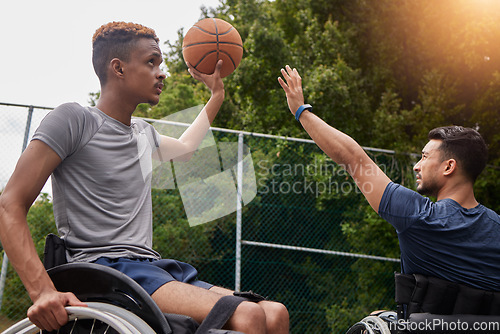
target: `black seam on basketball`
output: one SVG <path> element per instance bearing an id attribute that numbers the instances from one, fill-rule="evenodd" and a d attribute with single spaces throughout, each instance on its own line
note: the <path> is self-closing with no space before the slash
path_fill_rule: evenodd
<path id="1" fill-rule="evenodd" d="M 233 59 L 232 60 L 232 56 L 228 53 L 224 51 L 222 51 L 220 52 L 227 55 L 227 56 L 231 61 L 233 65 L 234 70 L 236 67 L 236 65 Z"/>
<path id="2" fill-rule="evenodd" d="M 216 54 L 217 61 L 220 59 L 219 54 L 219 38 L 217 22 L 214 17 L 213 21 L 215 26 L 216 35 L 217 45 L 216 49 L 217 51 L 217 56 Z"/>
<path id="3" fill-rule="evenodd" d="M 240 44 L 239 44 L 232 42 L 220 42 L 218 43 L 222 45 L 226 45 L 237 46 L 242 48 L 244 47 Z"/>
<path id="4" fill-rule="evenodd" d="M 183 50 L 186 48 L 199 45 L 210 44 L 215 44 L 218 42 L 200 42 L 198 43 L 194 43 L 183 46 Z M 228 45 L 237 46 L 243 48 L 241 44 L 239 44 L 231 42 L 219 42 L 219 44 L 224 45 Z"/>
<path id="5" fill-rule="evenodd" d="M 185 46 L 183 46 L 183 48 L 181 49 L 183 49 L 194 46 L 208 44 L 215 44 L 218 42 L 198 42 L 200 43 L 195 43 L 189 44 Z"/>
<path id="6" fill-rule="evenodd" d="M 195 69 L 197 69 L 197 66 L 200 65 L 201 62 L 209 55 L 217 51 L 211 51 L 206 53 L 205 53 L 194 66 Z M 218 58 L 217 59 L 218 61 Z"/>
<path id="7" fill-rule="evenodd" d="M 208 34 L 209 35 L 216 35 L 216 33 L 213 33 L 203 29 L 203 28 L 196 26 L 193 27 L 196 28 L 203 32 Z"/>
<path id="8" fill-rule="evenodd" d="M 218 34 L 222 36 L 227 34 L 231 32 L 234 28 L 235 27 L 231 27 L 230 29 L 223 33 L 220 33 Z"/>
<path id="9" fill-rule="evenodd" d="M 220 36 L 225 35 L 232 31 L 235 28 L 233 27 L 232 27 L 228 30 L 226 32 L 216 33 L 218 32 L 214 33 L 210 32 L 198 26 L 193 26 L 193 28 L 195 28 L 209 35 L 215 36 L 217 34 L 222 35 Z"/>

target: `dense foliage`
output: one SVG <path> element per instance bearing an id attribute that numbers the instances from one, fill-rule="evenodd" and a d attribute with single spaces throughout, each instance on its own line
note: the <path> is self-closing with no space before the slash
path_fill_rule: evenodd
<path id="1" fill-rule="evenodd" d="M 314 106 L 314 112 L 326 121 L 352 136 L 362 145 L 418 153 L 426 142 L 427 132 L 433 127 L 453 124 L 474 127 L 482 133 L 490 147 L 489 168 L 478 183 L 478 196 L 482 202 L 498 211 L 500 204 L 497 188 L 498 164 L 500 157 L 500 134 L 496 130 L 500 124 L 500 35 L 500 4 L 493 0 L 417 0 L 397 2 L 389 0 L 301 0 L 295 1 L 225 0 L 215 9 L 202 8 L 201 18 L 215 16 L 231 22 L 239 30 L 244 42 L 244 55 L 240 67 L 225 80 L 227 98 L 214 125 L 227 128 L 297 137 L 308 136 L 288 113 L 284 94 L 276 81 L 282 67 L 287 64 L 298 69 L 302 76 L 306 100 Z M 141 107 L 141 114 L 157 118 L 206 101 L 209 93 L 188 75 L 182 59 L 181 48 L 183 31 L 179 30 L 179 40 L 166 43 L 166 66 L 169 74 L 160 104 L 153 108 Z"/>
<path id="2" fill-rule="evenodd" d="M 301 0 L 291 1 L 225 0 L 215 9 L 202 9 L 201 17 L 218 17 L 229 21 L 239 30 L 244 42 L 244 57 L 238 69 L 225 80 L 226 100 L 214 126 L 295 137 L 308 137 L 288 112 L 284 94 L 276 80 L 282 67 L 287 64 L 298 69 L 302 76 L 306 101 L 314 106 L 314 112 L 326 121 L 356 139 L 363 146 L 391 149 L 401 153 L 418 153 L 426 142 L 428 131 L 433 127 L 454 124 L 477 128 L 490 146 L 489 166 L 476 183 L 478 201 L 500 212 L 499 178 L 500 134 L 496 130 L 500 124 L 500 12 L 499 2 L 488 0 L 414 0 L 410 1 L 374 0 Z M 371 274 L 375 271 L 391 274 L 395 267 L 388 263 L 376 266 L 356 260 L 350 268 L 358 277 L 348 276 L 337 288 L 357 291 L 356 297 L 346 296 L 342 303 L 333 304 L 328 302 L 332 292 L 321 291 L 321 283 L 331 278 L 326 271 L 319 277 L 303 276 L 312 287 L 314 301 L 301 300 L 296 296 L 296 303 L 316 303 L 316 307 L 324 310 L 331 330 L 338 332 L 361 315 L 376 307 L 387 306 L 380 302 L 391 292 L 373 288 Z M 350 251 L 398 258 L 398 248 L 394 232 L 361 200 L 347 209 L 365 216 L 354 215 L 350 220 L 348 212 L 342 213 L 343 221 L 336 226 L 330 226 L 331 231 L 341 228 L 344 238 L 340 243 L 347 243 Z M 166 44 L 166 66 L 169 74 L 161 102 L 156 108 L 141 108 L 142 115 L 159 118 L 206 100 L 208 96 L 203 86 L 189 77 L 182 59 L 181 50 L 183 30 L 179 30 L 179 39 Z M 411 167 L 391 176 L 395 180 L 413 188 Z M 319 213 L 333 203 L 332 199 L 323 194 L 314 200 Z M 313 258 L 306 258 L 301 262 L 306 269 L 319 269 Z M 278 150 L 263 150 L 269 160 Z M 409 166 L 415 162 L 415 157 L 403 156 Z M 282 221 L 274 222 L 280 226 L 286 221 L 287 213 L 281 212 Z M 273 200 L 282 204 L 287 200 L 281 197 Z M 258 196 L 256 203 L 266 200 L 264 196 Z M 295 329 L 305 330 L 298 322 Z M 327 243 L 315 247 L 327 247 Z M 280 150 L 293 149 L 285 146 Z"/>
<path id="3" fill-rule="evenodd" d="M 244 56 L 239 68 L 225 79 L 226 100 L 213 126 L 253 132 L 307 138 L 307 134 L 289 113 L 284 94 L 277 81 L 281 68 L 287 64 L 298 69 L 303 79 L 306 101 L 314 106 L 315 113 L 365 146 L 396 150 L 398 163 L 380 158 L 379 164 L 395 167 L 388 171 L 394 181 L 413 187 L 412 165 L 416 158 L 405 153 L 418 153 L 426 142 L 427 132 L 433 127 L 452 124 L 474 127 L 484 136 L 490 148 L 489 166 L 476 182 L 476 195 L 480 202 L 500 213 L 500 134 L 497 130 L 500 124 L 500 4 L 495 0 L 273 0 L 223 0 L 217 8 L 202 8 L 200 17 L 219 17 L 232 23 L 241 34 L 244 44 Z M 260 292 L 285 301 L 292 311 L 304 305 L 319 311 L 305 316 L 292 315 L 293 332 L 344 332 L 347 326 L 377 307 L 392 307 L 391 274 L 398 267 L 391 263 L 349 259 L 347 264 L 323 255 L 299 255 L 291 260 L 288 253 L 266 250 L 251 250 L 254 262 L 245 265 L 249 280 L 243 288 L 254 288 L 260 280 L 268 283 Z M 302 196 L 299 208 L 289 194 L 261 193 L 244 210 L 247 218 L 246 237 L 271 242 L 398 258 L 399 250 L 394 230 L 373 212 L 361 196 L 354 196 L 340 207 L 338 193 L 309 194 Z M 153 190 L 155 247 L 163 254 L 193 263 L 199 268 L 203 279 L 232 288 L 233 274 L 219 276 L 221 272 L 234 272 L 234 215 L 209 224 L 189 229 L 177 190 Z M 156 107 L 140 105 L 135 116 L 161 118 L 187 108 L 205 103 L 210 96 L 205 87 L 191 78 L 182 59 L 181 47 L 184 30 L 179 30 L 177 41 L 168 41 L 164 47 L 167 76 L 160 102 Z M 256 142 L 246 143 L 251 147 L 259 186 L 268 190 L 264 164 L 309 163 L 326 158 L 319 151 L 285 142 Z M 44 198 L 30 210 L 30 221 L 40 214 L 51 215 L 50 205 Z M 260 277 L 258 265 L 274 266 L 273 277 Z M 31 225 L 40 249 L 46 233 Z M 293 286 L 300 283 L 307 292 L 304 296 L 294 293 Z M 386 282 L 385 286 L 375 285 L 375 273 L 379 273 Z M 7 284 L 20 285 L 13 277 Z M 36 221 L 54 223 L 46 217 Z M 280 172 L 281 179 L 293 177 Z M 30 304 L 28 299 L 22 301 L 23 306 Z"/>

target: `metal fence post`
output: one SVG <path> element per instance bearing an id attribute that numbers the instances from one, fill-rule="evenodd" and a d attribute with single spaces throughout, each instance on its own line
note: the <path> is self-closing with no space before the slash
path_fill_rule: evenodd
<path id="1" fill-rule="evenodd" d="M 23 141 L 22 151 L 23 153 L 26 148 L 28 143 L 29 138 L 29 134 L 31 125 L 34 108 L 35 107 L 31 105 L 29 107 L 26 125 L 25 130 L 24 139 Z"/>
<path id="2" fill-rule="evenodd" d="M 238 136 L 238 153 L 237 176 L 237 190 L 236 223 L 236 248 L 235 271 L 235 291 L 240 291 L 241 287 L 241 246 L 242 224 L 242 198 L 243 176 L 243 141 L 244 137 L 242 132 Z"/>
<path id="3" fill-rule="evenodd" d="M 3 258 L 1 271 L 0 276 L 0 310 L 2 307 L 3 297 L 6 279 L 6 276 L 8 268 L 8 260 L 9 262 L 7 255 L 4 250 L 4 254 Z M 34 108 L 33 106 L 29 106 L 28 114 L 26 124 L 24 137 L 22 149 L 22 153 L 26 149 L 29 137 L 29 135 L 31 124 Z"/>
<path id="4" fill-rule="evenodd" d="M 4 255 L 3 259 L 2 264 L 0 279 L 0 308 L 1 310 L 3 299 L 3 295 L 6 279 L 6 275 L 8 267 L 8 258 L 4 250 Z"/>

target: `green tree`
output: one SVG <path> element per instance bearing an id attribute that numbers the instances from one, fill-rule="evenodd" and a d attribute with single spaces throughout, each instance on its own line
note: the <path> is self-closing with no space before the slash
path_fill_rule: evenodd
<path id="1" fill-rule="evenodd" d="M 302 74 L 306 102 L 313 104 L 315 113 L 365 146 L 397 150 L 396 160 L 374 155 L 379 164 L 396 167 L 389 172 L 392 179 L 412 188 L 414 183 L 411 167 L 418 158 L 410 153 L 418 153 L 427 140 L 427 133 L 432 127 L 455 124 L 477 128 L 489 143 L 490 153 L 489 165 L 476 184 L 476 193 L 479 201 L 499 211 L 500 138 L 497 130 L 500 123 L 500 47 L 500 5 L 495 1 L 455 0 L 417 0 L 397 2 L 390 0 L 249 0 L 226 0 L 214 9 L 202 9 L 201 17 L 216 16 L 232 23 L 242 35 L 244 50 L 243 59 L 238 69 L 225 79 L 226 100 L 214 125 L 233 129 L 298 137 L 308 136 L 289 113 L 283 93 L 276 80 L 281 68 L 288 63 Z M 268 175 L 257 176 L 261 192 L 245 210 L 251 222 L 247 229 L 248 237 L 285 243 L 298 243 L 308 247 L 337 249 L 398 258 L 397 240 L 391 227 L 375 215 L 361 196 L 353 196 L 345 207 L 337 210 L 336 203 L 342 197 L 334 193 L 302 197 L 301 208 L 296 208 L 291 194 L 262 193 L 274 185 L 297 182 L 296 175 L 286 175 L 283 171 L 272 180 Z M 283 298 L 292 310 L 300 310 L 304 304 L 315 310 L 313 327 L 298 315 L 292 314 L 292 328 L 299 331 L 326 332 L 326 327 L 337 333 L 373 308 L 391 306 L 393 263 L 380 262 L 375 265 L 359 260 L 349 262 L 350 272 L 335 276 L 335 261 L 313 256 L 299 256 L 292 264 L 287 254 L 272 252 L 276 258 L 269 260 L 270 250 L 253 250 L 252 255 L 258 263 L 272 263 L 281 269 L 275 273 L 277 281 L 290 282 L 290 276 L 303 283 L 304 295 L 294 293 L 298 287 L 291 282 L 276 293 L 271 282 L 262 288 Z M 187 74 L 181 51 L 183 30 L 176 41 L 167 44 L 165 65 L 169 73 L 159 106 L 140 106 L 138 115 L 160 118 L 208 100 L 209 92 Z M 158 216 L 155 231 L 158 238 L 172 241 L 172 247 L 164 252 L 181 255 L 180 249 L 187 251 L 194 261 L 201 254 L 182 238 L 196 238 L 214 254 L 217 242 L 228 243 L 234 232 L 229 218 L 222 226 L 187 233 L 184 221 L 172 222 Z M 250 142 L 255 161 L 267 163 L 256 166 L 256 170 L 290 161 L 296 165 L 326 158 L 318 152 L 309 152 L 298 144 Z M 253 265 L 250 282 L 251 288 L 259 284 L 258 266 Z M 315 184 L 325 183 L 328 178 L 317 175 L 306 179 Z M 172 193 L 162 193 L 157 200 L 161 202 L 167 200 L 176 203 Z M 339 282 L 342 293 L 333 290 L 327 281 Z M 231 251 L 215 256 L 230 262 Z M 303 228 L 300 239 L 292 232 Z M 276 214 L 261 212 L 272 207 Z M 314 222 L 304 227 L 303 221 Z M 178 236 L 174 243 L 170 235 Z"/>

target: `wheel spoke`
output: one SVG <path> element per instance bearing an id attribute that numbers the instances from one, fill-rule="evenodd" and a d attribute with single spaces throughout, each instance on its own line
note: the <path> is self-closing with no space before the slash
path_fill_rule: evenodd
<path id="1" fill-rule="evenodd" d="M 156 334 L 154 330 L 143 320 L 136 315 L 124 309 L 111 304 L 95 303 L 89 302 L 87 307 L 77 307 L 69 306 L 65 308 L 68 312 L 69 320 L 68 324 L 53 333 L 61 334 L 66 333 L 73 334 L 77 334 L 85 330 L 85 333 L 96 334 L 109 334 L 113 333 L 126 334 Z M 39 329 L 27 318 L 13 325 L 3 332 L 6 334 L 43 334 L 44 332 Z"/>
<path id="2" fill-rule="evenodd" d="M 70 332 L 70 334 L 72 334 L 75 327 L 76 323 L 78 320 L 78 318 L 75 318 L 71 329 Z"/>
<path id="3" fill-rule="evenodd" d="M 92 325 L 90 332 L 90 334 L 93 334 L 93 332 L 95 324 L 96 319 L 94 319 Z"/>

